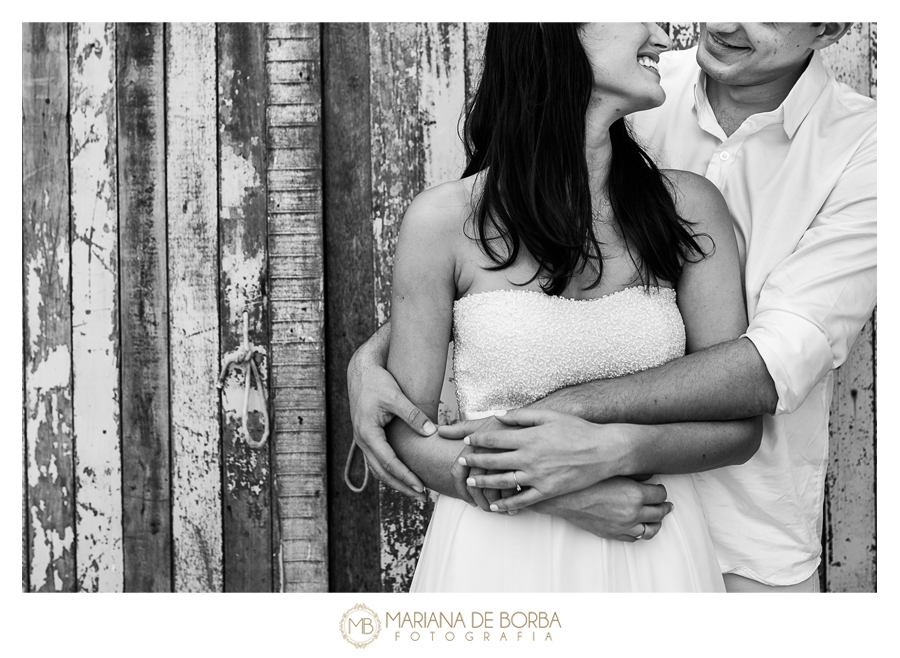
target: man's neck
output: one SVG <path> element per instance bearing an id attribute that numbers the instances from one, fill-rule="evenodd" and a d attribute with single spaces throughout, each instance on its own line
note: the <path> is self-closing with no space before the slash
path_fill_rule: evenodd
<path id="1" fill-rule="evenodd" d="M 731 85 L 718 81 L 706 75 L 706 91 L 709 102 L 719 124 L 727 136 L 731 136 L 742 124 L 750 116 L 775 110 L 783 103 L 807 67 L 808 59 L 794 70 L 773 80 L 754 85 Z"/>

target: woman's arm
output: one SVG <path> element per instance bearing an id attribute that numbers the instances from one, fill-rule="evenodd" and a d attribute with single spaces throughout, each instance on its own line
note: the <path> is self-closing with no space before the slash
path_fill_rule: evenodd
<path id="1" fill-rule="evenodd" d="M 436 420 L 451 333 L 453 304 L 456 297 L 457 265 L 457 250 L 462 248 L 462 205 L 456 201 L 455 184 L 449 183 L 422 193 L 413 201 L 404 217 L 395 254 L 392 285 L 392 326 L 387 366 L 403 393 L 432 420 Z M 422 438 L 398 417 L 386 427 L 388 441 L 401 460 L 430 488 L 447 495 L 463 497 L 454 485 L 453 473 L 458 456 L 468 448 L 458 441 L 442 439 L 437 434 Z"/>

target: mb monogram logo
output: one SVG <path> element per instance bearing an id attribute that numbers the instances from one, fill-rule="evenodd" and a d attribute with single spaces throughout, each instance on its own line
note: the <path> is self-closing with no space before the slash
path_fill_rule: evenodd
<path id="1" fill-rule="evenodd" d="M 343 614 L 340 624 L 340 629 L 344 639 L 358 648 L 363 648 L 375 640 L 381 630 L 381 623 L 377 614 L 366 606 L 362 604 L 358 604 Z"/>

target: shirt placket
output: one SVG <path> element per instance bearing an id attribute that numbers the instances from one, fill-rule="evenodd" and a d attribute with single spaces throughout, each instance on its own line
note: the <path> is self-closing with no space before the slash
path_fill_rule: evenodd
<path id="1" fill-rule="evenodd" d="M 738 130 L 721 142 L 712 155 L 708 164 L 705 176 L 721 191 L 724 191 L 728 176 L 747 139 L 772 124 L 782 121 L 782 113 L 777 109 L 776 111 L 752 116 L 745 120 Z"/>

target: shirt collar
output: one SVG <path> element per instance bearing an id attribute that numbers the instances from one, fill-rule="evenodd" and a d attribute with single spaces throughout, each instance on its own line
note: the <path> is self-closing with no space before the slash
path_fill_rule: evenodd
<path id="1" fill-rule="evenodd" d="M 828 73 L 819 53 L 815 50 L 807 67 L 786 98 L 775 112 L 783 122 L 783 128 L 788 138 L 792 138 L 822 92 L 827 82 Z M 709 130 L 704 124 L 711 120 L 720 133 L 720 131 L 706 93 L 706 74 L 698 65 L 698 74 L 694 86 L 694 108 L 701 126 Z"/>

